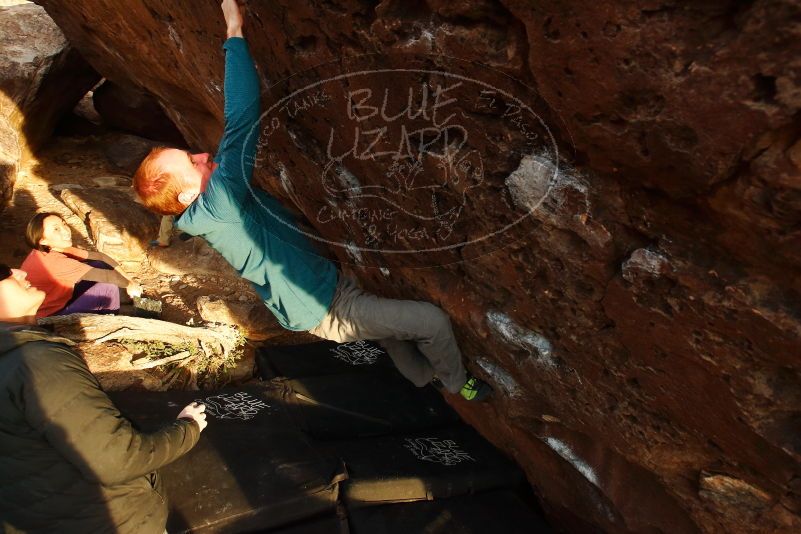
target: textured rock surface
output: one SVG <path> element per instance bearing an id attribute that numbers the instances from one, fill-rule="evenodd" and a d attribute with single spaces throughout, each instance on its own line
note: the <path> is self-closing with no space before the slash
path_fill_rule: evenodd
<path id="1" fill-rule="evenodd" d="M 20 168 L 19 165 L 20 156 L 18 132 L 4 121 L 0 118 L 0 211 L 6 207 L 13 195 L 13 186 Z"/>
<path id="2" fill-rule="evenodd" d="M 61 115 L 69 111 L 100 77 L 96 73 L 67 42 L 63 34 L 42 8 L 34 4 L 0 6 L 0 48 L 4 52 L 0 56 L 0 211 L 4 208 L 11 197 L 13 185 L 22 159 L 27 157 L 49 137 Z"/>
<path id="3" fill-rule="evenodd" d="M 208 296 L 201 296 L 196 303 L 199 314 L 205 321 L 239 326 L 246 338 L 256 341 L 262 341 L 284 334 L 285 330 L 261 302 L 247 302 L 226 300 L 218 296 L 212 295 Z"/>
<path id="4" fill-rule="evenodd" d="M 116 344 L 113 348 L 101 347 L 95 345 L 83 344 L 78 347 L 90 370 L 98 379 L 105 391 L 120 391 L 130 389 L 137 389 L 153 391 L 165 390 L 164 384 L 160 376 L 152 369 L 138 369 L 131 364 L 134 355 L 121 346 Z"/>
<path id="5" fill-rule="evenodd" d="M 104 150 L 104 154 L 109 162 L 117 168 L 129 176 L 132 177 L 144 157 L 155 147 L 161 145 L 159 142 L 133 135 L 119 133 L 115 133 L 112 140 L 106 146 Z"/>
<path id="6" fill-rule="evenodd" d="M 331 247 L 343 262 L 352 263 L 364 286 L 383 295 L 434 300 L 449 312 L 471 368 L 491 380 L 499 394 L 489 406 L 458 406 L 466 418 L 520 462 L 555 523 L 574 532 L 797 532 L 801 530 L 801 202 L 799 110 L 801 106 L 801 7 L 789 0 L 739 2 L 459 0 L 313 0 L 249 3 L 246 31 L 262 77 L 265 110 L 305 84 L 349 69 L 350 59 L 319 67 L 268 89 L 273 83 L 336 58 L 379 52 L 354 66 L 438 70 L 479 78 L 499 89 L 519 91 L 554 136 L 529 137 L 501 92 L 469 95 L 467 79 L 443 111 L 463 126 L 448 131 L 463 155 L 455 166 L 400 169 L 358 145 L 363 158 L 330 158 L 354 143 L 354 126 L 399 133 L 387 110 L 397 111 L 405 98 L 394 93 L 381 117 L 380 98 L 352 107 L 353 99 L 340 99 L 343 89 L 374 89 L 374 97 L 409 83 L 399 72 L 324 88 L 284 102 L 275 131 L 261 132 L 270 148 L 260 153 L 257 183 L 301 210 L 320 234 L 345 245 Z M 74 43 L 102 75 L 135 81 L 169 107 L 170 117 L 195 149 L 214 150 L 222 129 L 222 28 L 216 2 L 186 4 L 175 0 L 134 0 L 121 13 L 110 0 L 40 1 Z M 380 212 L 387 204 L 358 197 L 368 187 L 383 186 L 404 213 L 432 205 L 437 225 L 402 233 L 383 223 L 399 215 Z M 513 229 L 488 240 L 416 254 L 388 253 L 387 248 L 411 250 L 434 233 L 449 244 L 465 242 L 528 213 Z M 420 142 L 441 142 L 443 120 L 436 129 L 419 131 Z M 423 128 L 426 115 L 406 120 L 410 129 Z M 428 73 L 433 90 L 446 76 Z M 461 198 L 463 211 L 442 209 Z M 440 162 L 449 155 L 446 142 L 439 147 Z"/>
<path id="7" fill-rule="evenodd" d="M 119 84 L 107 80 L 93 91 L 93 97 L 94 107 L 102 118 L 105 125 L 110 128 L 131 133 L 145 138 L 159 141 L 173 145 L 184 145 L 183 137 L 166 115 L 160 106 L 151 96 L 135 87 L 125 84 Z"/>
<path id="8" fill-rule="evenodd" d="M 63 202 L 86 224 L 96 249 L 108 255 L 119 262 L 138 262 L 145 258 L 149 241 L 158 233 L 159 218 L 134 201 L 131 188 L 117 185 L 117 177 L 110 177 L 108 182 L 99 181 L 99 188 L 68 188 L 61 191 L 60 196 Z"/>
<path id="9" fill-rule="evenodd" d="M 149 250 L 148 257 L 151 266 L 158 271 L 165 274 L 181 276 L 191 274 L 222 276 L 223 280 L 230 281 L 238 278 L 238 274 L 226 261 L 220 254 L 213 249 L 201 238 L 192 238 L 185 241 L 174 237 L 169 247 L 154 247 Z"/>

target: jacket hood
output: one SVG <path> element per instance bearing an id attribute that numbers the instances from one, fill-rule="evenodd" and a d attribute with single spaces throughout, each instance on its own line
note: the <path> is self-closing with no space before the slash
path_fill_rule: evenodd
<path id="1" fill-rule="evenodd" d="M 70 345 L 74 345 L 74 343 L 64 338 L 55 335 L 41 328 L 29 325 L 12 325 L 0 323 L 0 356 L 1 356 L 22 346 L 27 343 L 38 341 L 48 341 Z"/>

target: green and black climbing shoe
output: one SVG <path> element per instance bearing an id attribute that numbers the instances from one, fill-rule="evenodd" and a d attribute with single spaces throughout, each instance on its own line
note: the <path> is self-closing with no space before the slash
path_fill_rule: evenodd
<path id="1" fill-rule="evenodd" d="M 470 376 L 465 384 L 460 391 L 462 397 L 469 401 L 479 402 L 484 400 L 492 394 L 493 390 L 487 383 L 475 377 Z"/>

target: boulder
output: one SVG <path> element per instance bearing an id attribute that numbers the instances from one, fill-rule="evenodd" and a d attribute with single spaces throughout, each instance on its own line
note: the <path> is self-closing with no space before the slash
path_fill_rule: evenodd
<path id="1" fill-rule="evenodd" d="M 166 144 L 177 146 L 184 146 L 185 142 L 181 134 L 164 112 L 159 104 L 152 96 L 138 88 L 128 84 L 106 80 L 97 88 L 93 92 L 93 100 L 94 108 L 102 119 L 105 126 Z"/>
<path id="2" fill-rule="evenodd" d="M 93 91 L 88 91 L 73 109 L 71 113 L 66 114 L 59 122 L 54 133 L 58 136 L 75 137 L 84 137 L 92 135 L 99 135 L 106 133 L 107 129 L 102 123 L 102 119 L 95 109 L 92 101 L 93 95 Z"/>
<path id="3" fill-rule="evenodd" d="M 21 161 L 28 157 L 48 139 L 60 117 L 71 110 L 100 77 L 69 44 L 63 34 L 42 7 L 28 3 L 0 6 L 0 47 L 3 51 L 0 61 L 0 211 L 4 208 L 11 197 L 13 186 Z"/>
<path id="4" fill-rule="evenodd" d="M 238 329 L 224 325 L 196 328 L 148 318 L 111 315 L 85 314 L 46 317 L 39 322 L 40 326 L 50 329 L 69 343 L 76 343 L 82 350 L 92 372 L 98 374 L 105 388 L 115 390 L 136 387 L 140 389 L 169 389 L 181 381 L 186 388 L 197 389 L 198 379 L 211 386 L 222 385 L 233 379 L 246 379 L 250 362 L 255 362 L 252 347 L 243 347 Z M 151 373 L 170 364 L 178 366 L 165 374 L 160 372 Z M 225 373 L 225 367 L 233 363 L 238 366 L 233 373 Z"/>
<path id="5" fill-rule="evenodd" d="M 127 175 L 132 177 L 135 172 L 146 155 L 154 148 L 162 144 L 158 142 L 133 135 L 120 133 L 116 133 L 109 136 L 108 143 L 103 147 L 103 152 L 107 160 L 115 167 Z"/>
<path id="6" fill-rule="evenodd" d="M 139 262 L 145 259 L 149 242 L 158 235 L 159 218 L 134 201 L 131 187 L 107 185 L 103 187 L 81 188 L 65 188 L 60 193 L 61 200 L 86 224 L 96 249 L 108 255 L 118 262 Z M 115 178 L 110 177 L 108 184 Z"/>
<path id="7" fill-rule="evenodd" d="M 4 118 L 0 117 L 0 210 L 7 206 L 13 195 L 13 188 L 19 169 L 21 157 L 21 152 L 19 144 L 19 132 L 10 125 Z"/>
<path id="8" fill-rule="evenodd" d="M 469 369 L 494 385 L 494 400 L 480 406 L 453 401 L 466 419 L 522 465 L 557 530 L 580 532 L 725 532 L 733 534 L 800 531 L 801 306 L 801 32 L 801 5 L 795 0 L 696 2 L 473 0 L 290 1 L 246 2 L 245 34 L 261 76 L 264 118 L 254 183 L 298 209 L 366 289 L 387 297 L 431 300 L 449 313 Z M 192 147 L 214 151 L 223 129 L 223 25 L 217 2 L 130 0 L 125 11 L 109 11 L 104 0 L 39 0 L 96 69 L 112 79 L 128 79 L 156 97 Z"/>
<path id="9" fill-rule="evenodd" d="M 139 369 L 132 364 L 133 354 L 120 345 L 109 347 L 92 343 L 81 343 L 78 347 L 92 374 L 97 377 L 104 391 L 122 391 L 130 389 L 154 391 L 161 391 L 165 389 L 164 381 L 154 369 Z"/>
<path id="10" fill-rule="evenodd" d="M 240 384 L 248 381 L 254 378 L 257 372 L 256 355 L 255 349 L 251 344 L 246 344 L 242 351 L 242 355 L 236 360 L 233 367 L 227 370 L 225 374 L 219 379 L 216 385 L 219 387 L 226 385 Z"/>
<path id="11" fill-rule="evenodd" d="M 227 324 L 238 326 L 242 331 L 246 338 L 255 341 L 263 341 L 286 333 L 286 331 L 261 302 L 255 302 L 225 300 L 221 297 L 213 295 L 205 296 L 198 297 L 196 305 L 199 313 L 203 320 L 210 322 Z"/>
<path id="12" fill-rule="evenodd" d="M 182 276 L 190 274 L 198 275 L 219 276 L 232 280 L 238 279 L 239 275 L 221 255 L 213 249 L 201 238 L 195 237 L 185 240 L 174 237 L 169 247 L 154 247 L 149 250 L 148 257 L 151 267 L 164 274 Z"/>

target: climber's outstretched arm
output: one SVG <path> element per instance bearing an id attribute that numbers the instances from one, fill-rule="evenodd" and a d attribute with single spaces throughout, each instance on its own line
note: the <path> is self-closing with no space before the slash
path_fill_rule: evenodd
<path id="1" fill-rule="evenodd" d="M 223 0 L 222 7 L 226 22 L 228 38 L 223 47 L 225 49 L 224 106 L 225 128 L 218 156 L 224 151 L 231 148 L 242 149 L 246 137 L 259 118 L 259 81 L 254 62 L 242 33 L 242 16 L 236 0 Z M 235 155 L 241 157 L 241 151 Z"/>
<path id="2" fill-rule="evenodd" d="M 223 47 L 225 51 L 224 114 L 225 123 L 223 135 L 216 155 L 214 159 L 219 165 L 207 186 L 206 195 L 207 201 L 214 204 L 213 209 L 222 218 L 226 217 L 227 211 L 236 212 L 249 191 L 249 183 L 252 175 L 259 132 L 257 128 L 260 112 L 260 85 L 257 72 L 242 31 L 243 19 L 237 0 L 224 0 L 221 5 L 227 27 L 227 39 Z"/>

